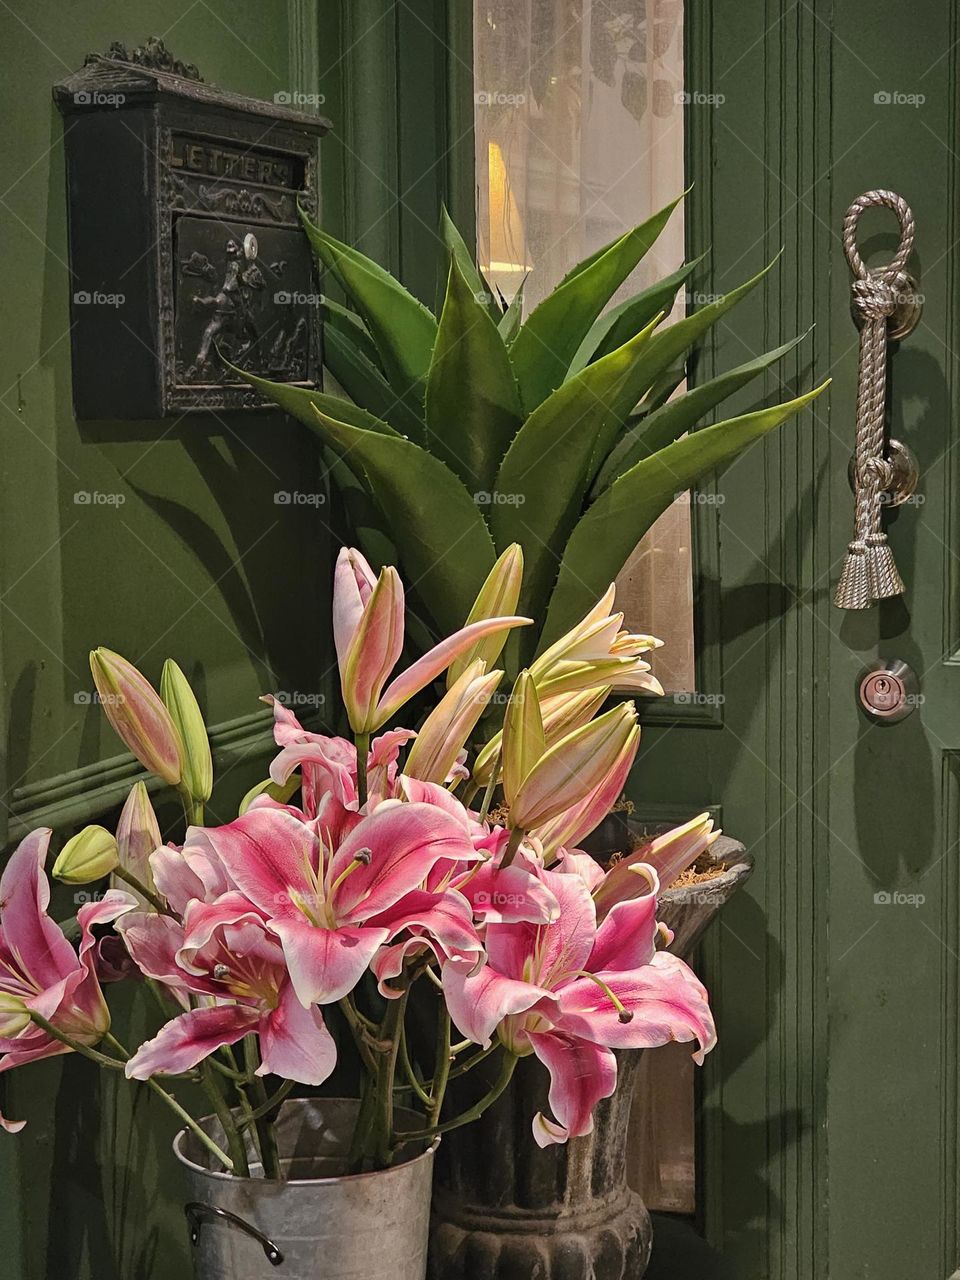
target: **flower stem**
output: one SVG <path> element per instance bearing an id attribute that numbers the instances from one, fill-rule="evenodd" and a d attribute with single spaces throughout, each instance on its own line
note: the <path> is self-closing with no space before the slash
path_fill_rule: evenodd
<path id="1" fill-rule="evenodd" d="M 269 1116 L 272 1106 L 267 1097 L 266 1088 L 262 1077 L 255 1074 L 261 1064 L 256 1036 L 250 1033 L 244 1040 L 245 1063 L 250 1080 L 256 1106 L 245 1121 L 254 1123 L 265 1176 L 278 1181 L 282 1179 L 282 1172 L 274 1127 L 273 1118 Z"/>
<path id="2" fill-rule="evenodd" d="M 442 1002 L 438 1018 L 436 1056 L 430 1102 L 427 1112 L 428 1125 L 433 1126 L 438 1123 L 443 1103 L 452 1064 L 451 1057 L 451 1023 L 446 1004 Z"/>
<path id="3" fill-rule="evenodd" d="M 417 1131 L 404 1133 L 398 1146 L 411 1141 L 420 1140 L 427 1140 L 456 1129 L 479 1119 L 484 1113 L 502 1094 L 510 1082 L 518 1059 L 516 1055 L 505 1051 L 500 1074 L 488 1093 L 473 1106 L 459 1116 L 447 1122 Z"/>
<path id="4" fill-rule="evenodd" d="M 114 869 L 113 874 L 126 883 L 137 893 L 149 902 L 159 913 L 179 919 L 166 903 L 158 894 L 151 890 L 135 875 L 121 865 L 117 865 Z"/>
<path id="5" fill-rule="evenodd" d="M 294 1087 L 294 1081 L 285 1080 L 274 1093 L 239 1122 L 241 1128 L 245 1127 L 279 1108 Z"/>
<path id="6" fill-rule="evenodd" d="M 490 779 L 486 788 L 479 815 L 479 821 L 485 821 L 488 814 L 496 787 L 502 759 L 502 747 L 494 761 Z"/>
<path id="7" fill-rule="evenodd" d="M 204 1062 L 201 1068 L 201 1082 L 224 1132 L 230 1156 L 231 1170 L 238 1177 L 249 1177 L 249 1167 L 245 1144 L 229 1107 L 221 1091 L 219 1083 L 208 1063 Z"/>
<path id="8" fill-rule="evenodd" d="M 405 1025 L 405 1020 L 400 1026 L 400 1061 L 408 1083 L 427 1108 L 431 1102 L 431 1096 L 423 1086 L 416 1074 L 409 1056 Z"/>
<path id="9" fill-rule="evenodd" d="M 195 799 L 189 789 L 181 784 L 177 789 L 181 800 L 186 826 L 202 826 L 204 822 L 204 803 Z"/>
<path id="10" fill-rule="evenodd" d="M 357 732 L 355 736 L 355 740 L 357 755 L 357 770 L 358 802 L 361 810 L 367 801 L 368 791 L 367 764 L 369 752 L 370 734 Z"/>
<path id="11" fill-rule="evenodd" d="M 389 1001 L 379 1032 L 379 1038 L 388 1047 L 379 1057 L 377 1072 L 377 1116 L 374 1127 L 376 1139 L 376 1157 L 379 1167 L 388 1167 L 394 1147 L 394 1080 L 400 1048 L 401 1034 L 400 1030 L 406 1009 L 408 988 L 400 997 Z"/>
<path id="12" fill-rule="evenodd" d="M 500 863 L 500 868 L 504 869 L 510 866 L 526 833 L 523 829 L 518 828 L 511 829 L 507 846 Z"/>
<path id="13" fill-rule="evenodd" d="M 162 1099 L 165 1103 L 229 1172 L 233 1172 L 233 1164 L 229 1157 L 209 1136 L 176 1099 L 152 1077 L 143 1082 Z M 31 1013 L 32 1020 L 49 1034 L 83 1056 L 112 1069 L 123 1070 L 125 1063 L 100 1054 L 70 1037 L 60 1032 L 39 1014 Z M 107 1032 L 104 1038 L 122 1054 L 124 1059 L 128 1059 L 130 1055 L 113 1035 Z"/>
<path id="14" fill-rule="evenodd" d="M 125 1062 L 101 1053 L 89 1046 L 60 1031 L 41 1015 L 35 1011 L 29 1010 L 29 1014 L 32 1021 L 54 1039 L 102 1067 L 110 1069 L 124 1071 Z"/>

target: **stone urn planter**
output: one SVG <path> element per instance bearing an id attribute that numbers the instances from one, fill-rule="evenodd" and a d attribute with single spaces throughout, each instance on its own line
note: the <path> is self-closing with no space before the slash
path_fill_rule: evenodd
<path id="1" fill-rule="evenodd" d="M 651 1219 L 640 1196 L 628 1186 L 626 1177 L 628 1122 L 641 1054 L 635 1050 L 618 1053 L 619 1086 L 613 1097 L 597 1105 L 594 1132 L 561 1145 L 540 1149 L 533 1140 L 530 1120 L 539 1109 L 547 1112 L 548 1074 L 536 1058 L 521 1059 L 510 1086 L 479 1122 L 446 1135 L 437 1153 L 428 1280 L 640 1280 L 646 1269 L 652 1245 Z M 672 949 L 686 960 L 720 908 L 752 872 L 753 861 L 738 841 L 720 836 L 708 853 L 717 873 L 686 886 L 668 889 L 661 894 L 658 916 L 676 933 Z M 459 1081 L 457 1103 L 469 1105 L 490 1087 L 482 1065 Z"/>

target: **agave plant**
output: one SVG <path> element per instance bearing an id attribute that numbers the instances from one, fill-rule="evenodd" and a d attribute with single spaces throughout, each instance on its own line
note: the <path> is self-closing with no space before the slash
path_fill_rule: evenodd
<path id="1" fill-rule="evenodd" d="M 823 387 L 781 404 L 693 430 L 706 414 L 793 349 L 800 338 L 673 398 L 691 347 L 762 280 L 767 270 L 673 324 L 662 323 L 700 258 L 609 310 L 603 310 L 656 240 L 680 199 L 581 262 L 523 319 L 522 289 L 508 306 L 496 297 L 482 277 L 463 239 L 445 211 L 441 228 L 450 261 L 439 319 L 378 264 L 304 219 L 307 234 L 322 265 L 355 308 L 325 302 L 325 363 L 350 399 L 244 376 L 265 395 L 317 432 L 332 451 L 332 471 L 349 500 L 358 537 L 375 561 L 389 562 L 395 552 L 439 630 L 458 628 L 499 555 L 518 542 L 524 557 L 523 589 L 515 611 L 545 621 L 512 642 L 512 675 L 576 622 L 614 579 L 639 541 L 674 498 L 802 409 Z"/>

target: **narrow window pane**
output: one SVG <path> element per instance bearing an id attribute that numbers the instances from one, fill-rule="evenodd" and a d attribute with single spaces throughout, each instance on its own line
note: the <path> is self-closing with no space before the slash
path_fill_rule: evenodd
<path id="1" fill-rule="evenodd" d="M 478 251 L 486 275 L 509 301 L 526 276 L 525 307 L 527 313 L 576 263 L 661 208 L 684 189 L 683 144 L 682 0 L 621 0 L 617 5 L 583 0 L 560 4 L 553 0 L 482 0 L 475 7 L 476 160 L 478 195 Z M 620 598 L 630 628 L 656 634 L 667 643 L 656 656 L 656 671 L 668 692 L 695 689 L 690 508 L 684 497 L 665 513 L 639 546 L 619 578 Z M 685 255 L 682 207 L 613 303 L 677 269 Z M 684 313 L 681 295 L 675 314 Z"/>

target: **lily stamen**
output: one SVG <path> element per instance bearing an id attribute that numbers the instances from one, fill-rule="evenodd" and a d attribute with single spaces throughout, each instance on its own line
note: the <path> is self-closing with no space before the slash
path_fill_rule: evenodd
<path id="1" fill-rule="evenodd" d="M 598 986 L 617 1011 L 619 1023 L 628 1024 L 634 1019 L 634 1013 L 626 1008 L 609 986 L 598 975 L 582 970 L 574 971 L 574 976 L 588 979 Z"/>

